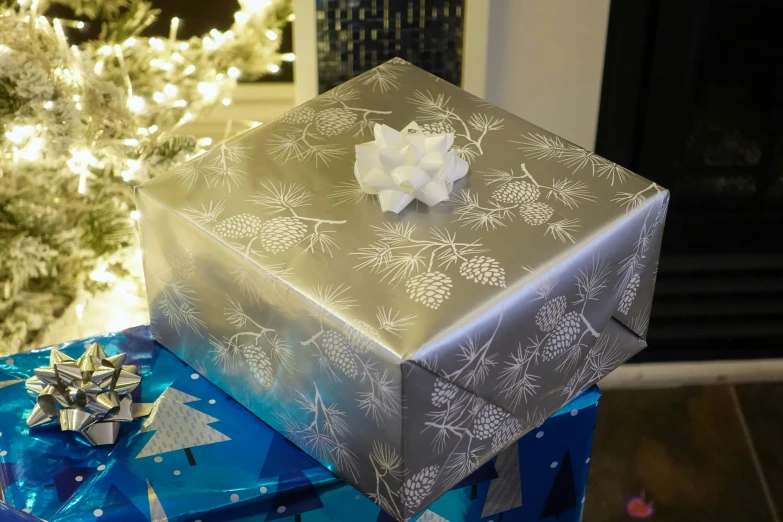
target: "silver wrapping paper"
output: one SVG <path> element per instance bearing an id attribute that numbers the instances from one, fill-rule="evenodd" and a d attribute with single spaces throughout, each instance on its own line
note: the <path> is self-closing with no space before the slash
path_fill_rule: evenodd
<path id="1" fill-rule="evenodd" d="M 399 520 L 408 519 L 584 389 L 644 348 L 668 197 L 665 189 L 465 92 L 401 60 L 393 60 L 139 187 L 137 195 L 152 325 L 156 339 Z M 381 212 L 377 201 L 359 190 L 353 173 L 354 145 L 371 140 L 376 121 L 400 130 L 415 120 L 426 133 L 454 132 L 458 153 L 471 164 L 467 176 L 456 183 L 450 201 L 431 207 L 414 202 L 398 215 Z"/>

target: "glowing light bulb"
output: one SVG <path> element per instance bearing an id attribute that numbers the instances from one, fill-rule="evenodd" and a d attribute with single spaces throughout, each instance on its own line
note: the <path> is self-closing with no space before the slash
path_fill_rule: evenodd
<path id="1" fill-rule="evenodd" d="M 76 27 L 81 30 L 85 28 L 85 24 L 83 21 L 79 21 L 78 23 L 77 21 Z"/>
<path id="2" fill-rule="evenodd" d="M 25 161 L 33 162 L 40 161 L 41 157 L 46 145 L 46 140 L 40 137 L 36 137 L 29 140 L 26 146 L 18 152 L 18 157 Z"/>
<path id="3" fill-rule="evenodd" d="M 219 88 L 216 83 L 208 82 L 199 82 L 197 87 L 199 92 L 209 101 L 212 101 L 216 99 L 219 92 Z"/>
<path id="4" fill-rule="evenodd" d="M 172 105 L 175 107 L 179 108 L 186 107 L 187 105 L 187 101 L 185 100 L 175 100 Z"/>
<path id="5" fill-rule="evenodd" d="M 189 75 L 195 72 L 196 68 L 195 66 L 191 64 L 183 71 L 184 75 Z"/>
<path id="6" fill-rule="evenodd" d="M 268 39 L 273 40 L 271 41 L 277 40 L 278 36 L 277 33 L 272 30 L 267 30 L 265 33 Z"/>
<path id="7" fill-rule="evenodd" d="M 227 73 L 230 78 L 235 79 L 239 78 L 241 74 L 241 70 L 236 67 L 233 66 L 228 69 Z"/>
<path id="8" fill-rule="evenodd" d="M 128 108 L 133 112 L 137 113 L 141 113 L 144 109 L 146 104 L 143 98 L 136 96 L 132 96 L 128 101 Z"/>
<path id="9" fill-rule="evenodd" d="M 164 47 L 163 41 L 158 38 L 153 37 L 149 39 L 149 43 L 152 48 L 158 51 L 163 51 Z"/>
<path id="10" fill-rule="evenodd" d="M 94 71 L 96 75 L 100 75 L 103 71 L 104 67 L 104 62 L 100 61 L 96 63 L 94 67 Z"/>
<path id="11" fill-rule="evenodd" d="M 28 139 L 33 135 L 35 131 L 35 127 L 31 125 L 24 125 L 22 126 L 16 126 L 11 130 L 6 132 L 5 136 L 9 139 L 15 144 L 19 145 Z"/>
<path id="12" fill-rule="evenodd" d="M 229 106 L 231 103 L 231 99 L 229 98 L 223 98 L 221 102 L 224 106 Z"/>
<path id="13" fill-rule="evenodd" d="M 267 70 L 271 73 L 277 73 L 280 71 L 280 67 L 278 65 L 274 64 L 270 64 L 267 66 Z"/>
<path id="14" fill-rule="evenodd" d="M 184 57 L 180 54 L 175 52 L 175 53 L 172 54 L 172 59 L 177 62 L 179 63 L 183 63 L 184 61 Z"/>
<path id="15" fill-rule="evenodd" d="M 209 147 L 212 143 L 212 138 L 208 137 L 204 137 L 206 138 L 201 138 L 197 140 L 197 143 L 202 146 Z"/>
<path id="16" fill-rule="evenodd" d="M 76 94 L 74 95 L 73 95 L 72 99 L 77 102 L 80 101 L 80 95 Z"/>
<path id="17" fill-rule="evenodd" d="M 133 210 L 130 214 L 130 218 L 135 221 L 139 221 L 138 220 L 140 217 L 140 212 L 137 210 Z"/>
<path id="18" fill-rule="evenodd" d="M 296 57 L 294 53 L 284 53 L 282 56 L 282 60 L 286 62 L 293 62 L 295 61 Z"/>
<path id="19" fill-rule="evenodd" d="M 237 11 L 239 12 L 234 13 L 234 17 L 235 21 L 238 25 L 242 25 L 246 24 L 249 20 L 250 16 L 246 13 L 241 11 Z"/>
<path id="20" fill-rule="evenodd" d="M 179 49 L 182 51 L 189 49 L 189 43 L 185 42 L 183 42 L 179 44 Z"/>
<path id="21" fill-rule="evenodd" d="M 153 125 L 148 128 L 150 134 L 153 134 L 158 131 L 158 127 L 157 125 Z"/>
<path id="22" fill-rule="evenodd" d="M 166 96 L 173 97 L 177 95 L 178 93 L 178 89 L 175 85 L 171 84 L 165 84 L 163 92 L 164 92 Z"/>
<path id="23" fill-rule="evenodd" d="M 163 93 L 161 92 L 155 92 L 153 95 L 153 100 L 157 103 L 161 103 L 165 101 L 165 97 Z"/>
<path id="24" fill-rule="evenodd" d="M 180 120 L 180 123 L 184 124 L 192 120 L 193 118 L 193 114 L 189 112 L 186 112 Z"/>
<path id="25" fill-rule="evenodd" d="M 135 45 L 137 41 L 135 37 L 132 37 L 128 39 L 123 43 L 124 48 L 125 47 L 131 47 Z"/>
<path id="26" fill-rule="evenodd" d="M 80 102 L 79 104 L 78 101 L 75 105 L 75 108 L 80 111 L 82 110 L 82 106 Z"/>
<path id="27" fill-rule="evenodd" d="M 292 22 L 296 21 L 295 20 L 295 15 L 296 14 L 292 13 L 287 17 L 287 21 Z"/>
<path id="28" fill-rule="evenodd" d="M 83 317 L 84 311 L 84 305 L 83 303 L 79 303 L 75 305 L 74 310 L 78 321 L 81 321 Z"/>
<path id="29" fill-rule="evenodd" d="M 218 45 L 213 39 L 209 37 L 205 37 L 203 40 L 203 46 L 205 50 L 210 51 L 217 49 Z"/>
<path id="30" fill-rule="evenodd" d="M 112 47 L 107 45 L 103 45 L 99 50 L 100 53 L 104 55 L 110 55 L 112 52 Z"/>
<path id="31" fill-rule="evenodd" d="M 53 101 L 48 101 L 44 103 L 43 106 L 45 110 L 51 110 L 54 106 L 54 105 Z"/>
<path id="32" fill-rule="evenodd" d="M 124 145 L 131 146 L 137 146 L 139 145 L 139 141 L 136 139 L 125 139 L 121 141 Z"/>

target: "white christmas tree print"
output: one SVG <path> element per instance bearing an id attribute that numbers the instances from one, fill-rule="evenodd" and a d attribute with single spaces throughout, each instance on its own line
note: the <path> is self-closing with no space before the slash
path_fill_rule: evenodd
<path id="1" fill-rule="evenodd" d="M 153 405 L 152 412 L 139 431 L 141 433 L 153 431 L 154 435 L 146 444 L 135 458 L 142 458 L 178 450 L 184 450 L 191 466 L 196 464 L 190 448 L 231 440 L 230 438 L 208 425 L 220 419 L 218 419 L 189 407 L 186 403 L 201 400 L 173 388 L 168 388 Z"/>

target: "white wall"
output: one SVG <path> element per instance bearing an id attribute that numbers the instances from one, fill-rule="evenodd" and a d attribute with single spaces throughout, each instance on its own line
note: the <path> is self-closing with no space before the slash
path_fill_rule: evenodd
<path id="1" fill-rule="evenodd" d="M 610 0 L 471 0 L 490 3 L 485 95 L 487 100 L 513 113 L 588 149 L 594 149 L 603 69 L 603 62 Z"/>

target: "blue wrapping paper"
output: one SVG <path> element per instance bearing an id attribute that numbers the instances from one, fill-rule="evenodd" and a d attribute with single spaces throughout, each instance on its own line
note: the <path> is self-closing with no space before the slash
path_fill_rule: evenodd
<path id="1" fill-rule="evenodd" d="M 55 427 L 28 428 L 24 421 L 33 404 L 24 389 L 23 379 L 49 360 L 47 349 L 17 355 L 0 362 L 0 484 L 7 503 L 49 522 L 113 521 L 122 522 L 162 521 L 217 522 L 238 521 L 331 522 L 349 520 L 381 522 L 392 520 L 378 506 L 309 457 L 235 401 L 151 339 L 147 326 L 67 344 L 61 348 L 71 356 L 80 354 L 84 341 L 100 341 L 108 355 L 126 351 L 130 364 L 137 364 L 144 380 L 133 401 L 150 402 L 160 399 L 157 409 L 142 429 L 142 418 L 123 426 L 116 446 L 92 447 Z M 422 522 L 490 522 L 549 519 L 569 522 L 580 520 L 599 391 L 592 387 L 534 430 L 449 491 L 411 520 Z M 0 506 L 0 520 L 31 520 L 27 514 Z"/>

